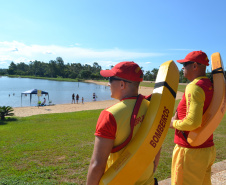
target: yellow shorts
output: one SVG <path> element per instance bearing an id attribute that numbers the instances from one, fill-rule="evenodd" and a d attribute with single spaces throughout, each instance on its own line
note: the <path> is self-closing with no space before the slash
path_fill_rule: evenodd
<path id="1" fill-rule="evenodd" d="M 211 185 L 211 167 L 215 160 L 216 155 L 216 151 L 215 146 L 210 147 L 206 148 L 196 148 L 198 149 L 190 148 L 185 148 L 178 145 L 176 145 L 174 149 L 173 154 L 171 172 L 171 185 Z"/>

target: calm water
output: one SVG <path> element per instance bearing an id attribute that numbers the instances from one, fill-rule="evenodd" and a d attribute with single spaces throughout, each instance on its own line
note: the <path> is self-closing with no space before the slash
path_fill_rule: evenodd
<path id="1" fill-rule="evenodd" d="M 93 97 L 92 96 L 94 92 L 97 96 L 97 101 L 106 100 L 111 100 L 110 93 L 110 88 L 105 86 L 90 83 L 76 82 L 66 82 L 47 80 L 34 79 L 24 78 L 18 78 L 0 77 L 0 106 L 4 106 L 21 107 L 21 93 L 28 90 L 35 89 L 46 91 L 49 93 L 49 99 L 55 104 L 66 104 L 72 102 L 72 93 L 79 94 L 79 104 L 83 96 L 84 98 L 84 102 L 91 102 Z M 26 96 L 22 95 L 22 106 L 30 106 L 30 95 Z M 38 101 L 38 95 L 32 95 L 31 106 L 36 106 Z M 48 96 L 43 95 L 39 98 L 41 102 L 45 96 L 48 104 Z"/>

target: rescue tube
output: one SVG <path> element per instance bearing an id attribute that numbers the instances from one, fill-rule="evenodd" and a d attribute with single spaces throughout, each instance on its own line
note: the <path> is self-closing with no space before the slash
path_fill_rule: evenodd
<path id="1" fill-rule="evenodd" d="M 144 172 L 149 165 L 153 162 L 156 155 L 161 147 L 166 135 L 167 134 L 174 108 L 176 94 L 178 86 L 179 80 L 179 72 L 177 67 L 175 63 L 171 60 L 164 63 L 160 66 L 156 80 L 155 85 L 148 109 L 145 116 L 144 120 L 141 126 L 138 131 L 134 137 L 126 147 L 120 156 L 115 162 L 104 174 L 100 181 L 99 185 L 120 185 L 124 184 L 129 185 L 133 185 L 139 178 Z"/>
<path id="2" fill-rule="evenodd" d="M 198 128 L 188 134 L 188 138 L 187 139 L 188 143 L 192 146 L 198 146 L 202 144 L 208 139 L 218 126 L 223 118 L 224 115 L 226 110 L 226 85 L 224 76 L 223 63 L 221 59 L 220 53 L 216 52 L 211 55 L 212 66 L 213 82 L 213 86 L 214 90 L 213 97 L 209 106 L 203 116 L 202 121 L 201 127 Z"/>

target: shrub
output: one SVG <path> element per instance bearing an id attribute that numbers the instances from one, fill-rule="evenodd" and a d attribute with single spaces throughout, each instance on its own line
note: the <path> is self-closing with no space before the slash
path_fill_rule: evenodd
<path id="1" fill-rule="evenodd" d="M 8 106 L 1 106 L 0 108 L 0 112 L 1 120 L 4 120 L 5 118 L 5 116 L 13 116 L 14 114 L 15 113 L 11 113 L 14 111 L 12 107 Z"/>

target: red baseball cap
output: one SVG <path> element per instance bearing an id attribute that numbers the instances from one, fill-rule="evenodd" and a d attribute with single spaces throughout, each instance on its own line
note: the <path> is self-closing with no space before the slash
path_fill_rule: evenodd
<path id="1" fill-rule="evenodd" d="M 117 64 L 110 70 L 101 70 L 100 73 L 103 77 L 108 77 L 117 76 L 117 77 L 125 79 L 131 81 L 136 81 L 140 82 L 143 81 L 143 73 L 140 67 L 135 63 L 131 61 L 125 61 Z"/>
<path id="2" fill-rule="evenodd" d="M 186 55 L 185 59 L 179 60 L 176 61 L 179 63 L 194 62 L 195 62 L 206 65 L 207 66 L 209 66 L 209 60 L 206 54 L 207 53 L 205 53 L 200 50 L 201 51 L 196 51 L 190 52 L 190 53 Z"/>

